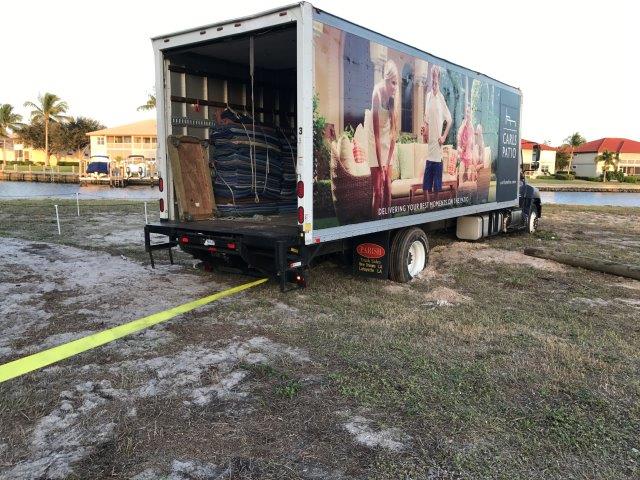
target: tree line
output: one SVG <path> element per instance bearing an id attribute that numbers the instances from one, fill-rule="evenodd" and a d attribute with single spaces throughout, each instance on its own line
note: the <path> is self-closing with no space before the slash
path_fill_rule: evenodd
<path id="1" fill-rule="evenodd" d="M 67 115 L 68 104 L 55 94 L 48 92 L 38 96 L 37 102 L 26 101 L 24 106 L 31 109 L 29 123 L 22 123 L 22 116 L 15 112 L 11 104 L 0 104 L 0 138 L 7 139 L 12 132 L 21 143 L 33 148 L 44 150 L 45 154 L 45 165 L 49 167 L 51 154 L 58 156 L 66 155 L 70 153 L 75 154 L 84 150 L 89 143 L 87 133 L 105 128 L 99 121 L 86 117 L 79 116 L 75 118 Z M 3 158 L 6 166 L 5 145 L 3 141 Z"/>

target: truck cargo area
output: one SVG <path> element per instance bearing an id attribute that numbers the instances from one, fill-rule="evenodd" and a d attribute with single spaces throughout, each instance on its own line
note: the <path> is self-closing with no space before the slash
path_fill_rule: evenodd
<path id="1" fill-rule="evenodd" d="M 167 51 L 164 56 L 168 72 L 170 109 L 170 136 L 189 135 L 207 142 L 217 217 L 261 216 L 280 215 L 279 223 L 290 220 L 290 225 L 296 225 L 295 215 L 282 215 L 295 213 L 295 170 L 296 154 L 294 137 L 296 113 L 296 29 L 293 23 L 224 38 Z"/>
<path id="2" fill-rule="evenodd" d="M 199 175 L 197 180 L 188 169 L 181 169 L 181 176 L 192 175 L 192 178 L 180 178 L 174 167 L 167 175 L 169 221 L 145 227 L 145 243 L 153 261 L 153 251 L 178 246 L 195 257 L 210 263 L 218 263 L 247 272 L 253 271 L 284 276 L 289 268 L 287 248 L 300 242 L 296 209 L 296 141 L 295 136 L 297 101 L 296 22 L 249 32 L 168 49 L 163 52 L 167 144 L 174 138 L 193 137 L 203 144 L 210 175 Z M 214 208 L 197 216 L 185 215 L 179 197 L 189 197 L 207 188 L 212 188 Z M 151 234 L 167 235 L 168 241 L 158 244 L 151 244 Z"/>

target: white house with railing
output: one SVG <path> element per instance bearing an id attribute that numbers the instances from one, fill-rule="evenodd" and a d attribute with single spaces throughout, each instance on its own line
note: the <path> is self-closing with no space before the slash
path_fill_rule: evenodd
<path id="1" fill-rule="evenodd" d="M 143 157 L 147 161 L 155 161 L 156 157 L 157 141 L 157 137 L 156 120 L 151 119 L 130 124 L 94 131 L 87 134 L 90 138 L 90 155 L 106 157 L 113 161 L 125 161 L 132 156 L 139 157 Z"/>

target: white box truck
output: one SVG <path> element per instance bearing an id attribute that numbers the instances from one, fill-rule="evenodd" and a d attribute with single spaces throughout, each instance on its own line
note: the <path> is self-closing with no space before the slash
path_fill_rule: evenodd
<path id="1" fill-rule="evenodd" d="M 525 182 L 521 162 L 520 139 L 521 93 L 518 89 L 355 24 L 303 2 L 251 16 L 200 27 L 154 38 L 157 101 L 158 159 L 161 222 L 145 226 L 145 246 L 153 261 L 153 251 L 177 246 L 203 261 L 275 276 L 284 290 L 287 280 L 305 286 L 310 263 L 316 257 L 341 251 L 351 260 L 357 273 L 407 282 L 425 267 L 428 257 L 427 231 L 456 225 L 459 238 L 472 240 L 516 229 L 534 230 L 541 213 L 540 193 Z M 151 234 L 165 234 L 167 241 L 151 243 Z M 191 155 L 174 153 L 189 143 Z"/>

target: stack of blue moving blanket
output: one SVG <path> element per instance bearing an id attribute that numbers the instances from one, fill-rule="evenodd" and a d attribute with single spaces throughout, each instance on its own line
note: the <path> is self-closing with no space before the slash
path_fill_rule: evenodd
<path id="1" fill-rule="evenodd" d="M 222 215 L 246 215 L 284 213 L 296 209 L 295 191 L 295 152 L 281 133 L 271 128 L 259 125 L 254 126 L 250 123 L 230 123 L 217 126 L 210 134 L 210 159 L 214 166 L 215 172 L 213 180 L 214 193 L 218 210 Z"/>

